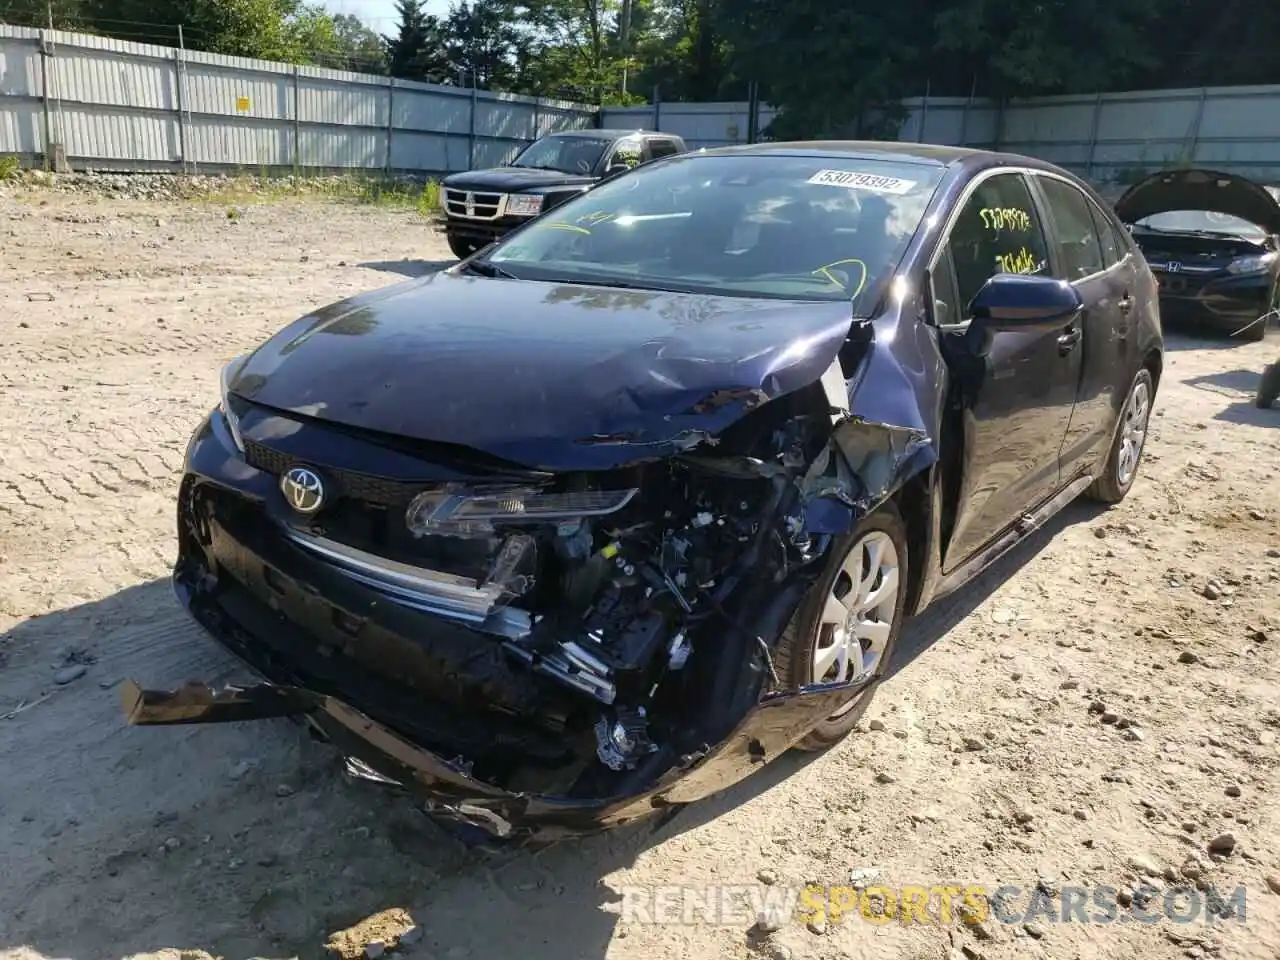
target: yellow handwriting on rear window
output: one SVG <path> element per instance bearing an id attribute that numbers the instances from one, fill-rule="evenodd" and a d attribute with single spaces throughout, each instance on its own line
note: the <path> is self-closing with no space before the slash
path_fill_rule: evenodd
<path id="1" fill-rule="evenodd" d="M 1006 231 L 1029 232 L 1032 228 L 1031 218 L 1027 211 L 1019 208 L 984 208 L 979 211 L 979 215 L 988 229 L 996 231 Z"/>

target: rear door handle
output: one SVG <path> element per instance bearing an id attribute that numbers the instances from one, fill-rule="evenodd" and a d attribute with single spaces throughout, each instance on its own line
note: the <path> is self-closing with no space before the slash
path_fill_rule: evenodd
<path id="1" fill-rule="evenodd" d="M 1071 352 L 1080 341 L 1082 335 L 1080 327 L 1073 327 L 1058 337 L 1057 342 L 1059 354 L 1064 356 Z"/>

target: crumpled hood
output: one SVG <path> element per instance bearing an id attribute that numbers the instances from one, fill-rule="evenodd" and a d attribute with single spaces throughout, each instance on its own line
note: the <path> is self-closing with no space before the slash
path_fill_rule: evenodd
<path id="1" fill-rule="evenodd" d="M 507 166 L 484 170 L 468 171 L 452 175 L 442 180 L 443 186 L 455 189 L 484 190 L 499 192 L 511 192 L 540 187 L 579 185 L 588 185 L 595 182 L 595 178 L 584 174 L 572 174 L 566 172 Z"/>
<path id="2" fill-rule="evenodd" d="M 349 426 L 423 440 L 464 445 L 519 464 L 550 470 L 603 469 L 673 454 L 723 430 L 755 406 L 819 380 L 848 337 L 853 318 L 847 302 L 787 302 L 483 278 L 449 271 L 353 298 L 297 320 L 261 346 L 237 372 L 230 387 L 235 394 L 267 406 Z"/>
<path id="3" fill-rule="evenodd" d="M 1275 196 L 1262 186 L 1238 175 L 1198 169 L 1185 169 L 1159 172 L 1131 186 L 1115 204 L 1116 213 L 1125 222 L 1131 224 L 1154 214 L 1177 210 L 1199 210 L 1229 214 L 1258 225 L 1272 234 L 1280 234 L 1280 205 Z"/>

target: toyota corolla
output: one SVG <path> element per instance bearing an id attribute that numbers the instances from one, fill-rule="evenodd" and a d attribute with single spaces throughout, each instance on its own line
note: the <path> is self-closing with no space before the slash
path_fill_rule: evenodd
<path id="1" fill-rule="evenodd" d="M 192 436 L 179 495 L 176 592 L 193 616 L 263 678 L 254 686 L 152 690 L 130 682 L 124 704 L 131 723 L 165 724 L 298 716 L 340 749 L 354 772 L 407 787 L 438 817 L 500 837 L 545 841 L 671 810 L 727 786 L 791 748 L 823 749 L 850 733 L 885 675 L 906 618 L 962 585 L 1079 495 L 1114 504 L 1135 484 L 1163 361 L 1155 282 L 1124 227 L 1093 190 L 1065 171 L 1029 158 L 914 144 L 800 142 L 714 150 L 659 160 L 591 190 L 445 272 L 355 297 L 301 318 L 223 371 L 221 400 Z"/>

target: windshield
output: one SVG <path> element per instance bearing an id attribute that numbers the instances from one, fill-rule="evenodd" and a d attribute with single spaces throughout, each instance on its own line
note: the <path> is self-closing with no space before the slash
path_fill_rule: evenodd
<path id="1" fill-rule="evenodd" d="M 565 172 L 586 174 L 591 172 L 599 161 L 612 139 L 593 136 L 550 136 L 533 143 L 512 162 L 511 166 L 553 170 Z"/>
<path id="2" fill-rule="evenodd" d="M 1160 232 L 1216 233 L 1253 239 L 1262 239 L 1266 237 L 1266 230 L 1241 218 L 1220 212 L 1196 210 L 1169 211 L 1149 216 L 1137 222 L 1137 227 Z"/>
<path id="3" fill-rule="evenodd" d="M 808 300 L 852 300 L 858 308 L 872 305 L 881 284 L 899 263 L 943 174 L 942 167 L 908 162 L 851 158 L 685 155 L 610 181 L 551 211 L 496 246 L 487 259 L 515 278 L 740 296 Z"/>

